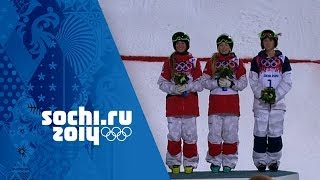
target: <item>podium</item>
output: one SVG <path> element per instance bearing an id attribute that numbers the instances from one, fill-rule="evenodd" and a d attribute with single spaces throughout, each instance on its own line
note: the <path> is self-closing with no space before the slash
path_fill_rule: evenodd
<path id="1" fill-rule="evenodd" d="M 253 176 L 258 175 L 264 175 L 272 177 L 273 180 L 299 180 L 299 174 L 295 172 L 286 171 L 282 171 L 280 170 L 276 172 L 265 171 L 267 172 L 249 171 L 232 171 L 228 173 L 218 172 L 220 173 L 213 173 L 208 171 L 202 172 L 194 172 L 191 174 L 186 174 L 183 172 L 178 173 L 180 174 L 175 174 L 169 173 L 170 179 L 173 180 L 247 180 Z"/>

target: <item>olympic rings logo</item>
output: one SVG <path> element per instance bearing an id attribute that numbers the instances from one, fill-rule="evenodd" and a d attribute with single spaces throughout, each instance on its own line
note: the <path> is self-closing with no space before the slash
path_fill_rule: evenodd
<path id="1" fill-rule="evenodd" d="M 177 72 L 187 72 L 192 69 L 193 65 L 191 62 L 180 62 L 179 64 L 178 62 L 175 68 Z"/>
<path id="2" fill-rule="evenodd" d="M 263 59 L 262 58 L 261 63 L 264 67 L 269 68 L 271 67 L 274 68 L 280 65 L 281 64 L 281 60 L 277 58 L 275 59 L 270 58 L 268 59 Z"/>
<path id="3" fill-rule="evenodd" d="M 235 62 L 231 61 L 219 61 L 217 62 L 216 63 L 216 67 L 219 68 L 225 68 L 230 67 L 231 68 L 235 68 L 236 64 Z"/>
<path id="4" fill-rule="evenodd" d="M 108 141 L 115 141 L 117 139 L 118 141 L 122 141 L 126 140 L 130 135 L 131 137 L 132 131 L 130 127 L 125 127 L 122 129 L 118 127 L 114 127 L 111 129 L 108 127 L 103 127 L 100 131 L 101 135 L 105 137 Z M 105 131 L 103 130 L 106 129 Z M 106 131 L 108 132 L 105 132 Z"/>

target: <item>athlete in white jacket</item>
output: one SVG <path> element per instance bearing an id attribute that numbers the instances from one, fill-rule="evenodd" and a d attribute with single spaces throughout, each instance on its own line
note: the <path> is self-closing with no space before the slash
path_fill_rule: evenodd
<path id="1" fill-rule="evenodd" d="M 257 56 L 252 61 L 249 76 L 249 82 L 254 95 L 253 111 L 254 113 L 254 137 L 253 160 L 255 165 L 259 171 L 265 171 L 268 165 L 269 171 L 277 171 L 279 166 L 282 153 L 282 140 L 284 117 L 286 108 L 285 103 L 285 96 L 290 90 L 292 86 L 291 75 L 291 68 L 290 63 L 287 57 L 283 55 L 281 51 L 275 49 L 278 43 L 278 34 L 277 34 L 271 30 L 265 30 L 260 33 L 261 46 L 263 50 L 259 52 Z M 274 89 L 276 98 L 274 103 L 269 103 L 261 99 L 261 91 L 269 87 Z"/>

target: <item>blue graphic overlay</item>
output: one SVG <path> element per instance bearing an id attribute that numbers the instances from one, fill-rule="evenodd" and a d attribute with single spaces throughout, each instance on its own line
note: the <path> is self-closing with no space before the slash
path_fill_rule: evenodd
<path id="1" fill-rule="evenodd" d="M 166 171 L 142 111 L 97 0 L 79 0 L 75 1 L 55 0 L 8 0 L 0 2 L 0 21 L 3 26 L 0 30 L 0 147 L 0 178 L 5 179 L 117 179 L 169 179 Z"/>

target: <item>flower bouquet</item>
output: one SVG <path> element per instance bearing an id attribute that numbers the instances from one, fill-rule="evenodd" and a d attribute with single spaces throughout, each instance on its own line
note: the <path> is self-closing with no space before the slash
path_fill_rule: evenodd
<path id="1" fill-rule="evenodd" d="M 226 67 L 222 67 L 217 69 L 215 73 L 215 79 L 219 80 L 221 78 L 225 78 L 231 80 L 234 78 L 233 75 L 234 73 L 232 69 L 228 66 Z M 228 89 L 224 87 L 223 86 L 222 90 L 225 91 Z"/>
<path id="2" fill-rule="evenodd" d="M 176 72 L 174 75 L 173 79 L 175 83 L 175 85 L 184 85 L 188 84 L 189 78 L 187 75 L 187 74 L 179 72 Z M 185 91 L 181 94 L 184 96 L 187 96 L 188 95 L 187 91 Z"/>
<path id="3" fill-rule="evenodd" d="M 270 105 L 275 103 L 276 96 L 275 91 L 276 90 L 272 87 L 268 87 L 266 88 L 261 91 L 261 95 L 260 99 L 264 101 L 266 103 L 270 104 Z"/>

